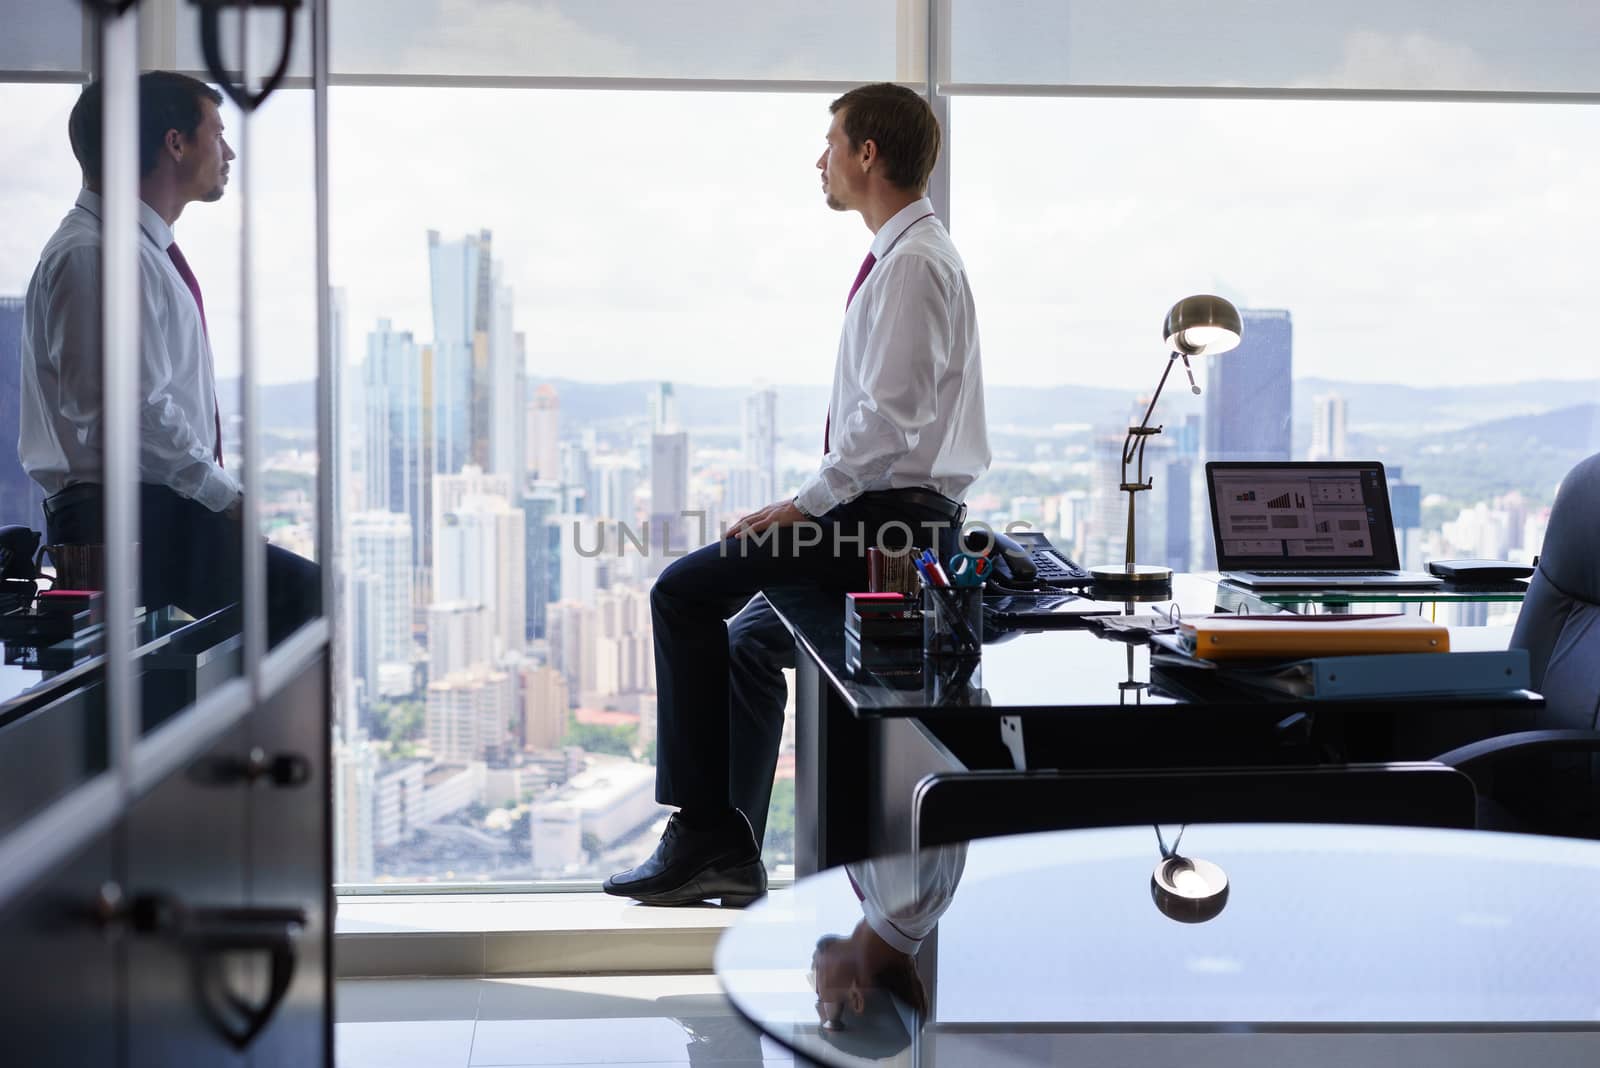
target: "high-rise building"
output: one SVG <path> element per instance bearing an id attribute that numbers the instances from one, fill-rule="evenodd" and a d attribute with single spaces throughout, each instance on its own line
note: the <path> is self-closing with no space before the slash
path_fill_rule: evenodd
<path id="1" fill-rule="evenodd" d="M 495 658 L 524 649 L 526 621 L 526 554 L 524 513 L 499 496 L 477 495 L 466 497 L 451 510 L 442 513 L 436 533 L 434 580 L 434 600 L 483 604 L 490 614 Z"/>
<path id="2" fill-rule="evenodd" d="M 548 382 L 537 387 L 528 403 L 526 464 L 529 478 L 548 481 L 558 481 L 563 477 L 559 444 L 560 404 L 556 389 Z"/>
<path id="3" fill-rule="evenodd" d="M 1347 457 L 1347 404 L 1345 398 L 1338 394 L 1326 394 L 1315 397 L 1312 439 L 1308 459 L 1315 461 L 1319 460 L 1342 459 Z"/>
<path id="4" fill-rule="evenodd" d="M 43 531 L 44 517 L 41 509 L 42 491 L 22 467 L 16 447 L 20 431 L 20 365 L 23 310 L 23 298 L 0 297 L 0 526 L 21 525 Z"/>
<path id="5" fill-rule="evenodd" d="M 460 507 L 463 502 L 472 497 L 497 497 L 510 502 L 512 498 L 510 476 L 496 474 L 487 474 L 480 466 L 468 464 L 456 474 L 435 476 L 433 521 L 436 525 L 442 522 L 443 515 Z"/>
<path id="6" fill-rule="evenodd" d="M 769 502 L 777 498 L 776 444 L 777 440 L 777 391 L 769 387 L 755 390 L 745 398 L 742 414 L 743 465 L 754 469 L 756 482 L 750 492 L 756 501 Z"/>
<path id="7" fill-rule="evenodd" d="M 652 388 L 647 400 L 651 434 L 672 433 L 680 428 L 678 404 L 672 383 L 663 381 L 655 384 Z"/>
<path id="8" fill-rule="evenodd" d="M 336 740 L 333 745 L 334 881 L 340 883 L 371 883 L 375 875 L 375 809 L 377 756 L 362 731 L 352 731 L 349 737 Z"/>
<path id="9" fill-rule="evenodd" d="M 430 560 L 432 517 L 431 497 L 434 472 L 431 460 L 431 443 L 425 430 L 427 414 L 423 384 L 424 360 L 410 333 L 393 331 L 391 321 L 382 318 L 367 338 L 367 351 L 361 381 L 364 407 L 363 460 L 363 507 L 367 510 L 400 514 L 410 519 L 411 562 L 422 567 Z"/>
<path id="10" fill-rule="evenodd" d="M 373 658 L 378 662 L 410 662 L 412 653 L 413 584 L 412 569 L 412 524 L 406 515 L 382 511 L 368 511 L 352 514 L 348 526 L 352 570 L 372 575 L 375 581 L 376 611 L 371 621 L 373 628 L 369 639 Z"/>
<path id="11" fill-rule="evenodd" d="M 556 749 L 567 732 L 570 704 L 566 681 L 559 670 L 551 666 L 524 669 L 522 673 L 523 701 L 522 733 L 524 746 L 529 749 L 547 750 Z"/>
<path id="12" fill-rule="evenodd" d="M 688 525 L 686 513 L 688 509 L 689 459 L 688 434 L 682 431 L 654 433 L 651 439 L 651 492 L 648 573 L 655 576 L 670 560 L 668 552 L 681 553 L 693 547 L 687 544 Z"/>
<path id="13" fill-rule="evenodd" d="M 510 287 L 501 283 L 498 263 L 495 268 L 493 313 L 489 333 L 489 364 L 488 373 L 490 393 L 487 470 L 510 478 L 512 504 L 519 499 L 525 477 L 526 427 L 525 336 L 513 327 L 513 294 Z"/>
<path id="14" fill-rule="evenodd" d="M 641 470 L 631 455 L 605 455 L 594 459 L 589 469 L 589 514 L 617 520 L 632 525 L 635 520 L 635 495 L 640 483 Z"/>
<path id="15" fill-rule="evenodd" d="M 524 518 L 526 560 L 525 637 L 530 640 L 545 638 L 546 606 L 561 598 L 561 525 L 558 519 L 561 504 L 559 488 L 551 483 L 535 482 L 520 503 Z"/>
<path id="16" fill-rule="evenodd" d="M 524 453 L 525 339 L 514 330 L 512 290 L 502 280 L 492 253 L 492 232 L 486 230 L 445 242 L 437 231 L 428 231 L 434 337 L 433 354 L 434 470 L 451 474 L 469 463 L 512 479 L 511 501 L 520 493 Z"/>
<path id="17" fill-rule="evenodd" d="M 460 601 L 434 602 L 428 609 L 428 632 L 429 678 L 435 680 L 488 665 L 495 657 L 490 613 L 482 604 Z"/>
<path id="18" fill-rule="evenodd" d="M 1220 357 L 1206 359 L 1205 455 L 1208 460 L 1290 460 L 1292 455 L 1292 324 L 1289 311 L 1242 309 L 1243 334 L 1240 346 Z"/>
<path id="19" fill-rule="evenodd" d="M 482 377 L 487 373 L 489 361 L 489 334 L 492 315 L 492 234 L 488 231 L 445 242 L 437 231 L 429 230 L 428 237 L 434 339 L 433 344 L 434 470 L 451 474 L 470 461 L 487 467 L 487 436 L 477 433 L 487 422 L 489 395 Z M 481 440 L 484 455 L 477 455 L 473 445 Z"/>
<path id="20" fill-rule="evenodd" d="M 474 672 L 453 674 L 429 683 L 425 718 L 428 741 L 436 762 L 461 764 L 485 760 L 503 748 L 514 716 L 517 712 L 515 684 L 508 673 L 480 669 Z"/>

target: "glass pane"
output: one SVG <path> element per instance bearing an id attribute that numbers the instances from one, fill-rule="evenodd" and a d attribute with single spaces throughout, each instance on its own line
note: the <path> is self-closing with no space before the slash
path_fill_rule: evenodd
<path id="1" fill-rule="evenodd" d="M 345 298 L 343 406 L 352 515 L 341 525 L 352 656 L 338 760 L 339 881 L 597 880 L 647 857 L 659 838 L 666 811 L 654 803 L 655 685 L 648 589 L 663 560 L 631 548 L 618 556 L 618 523 L 637 534 L 652 515 L 692 513 L 683 536 L 694 539 L 734 516 L 795 491 L 816 460 L 845 294 L 871 236 L 858 219 L 826 210 L 813 166 L 828 124 L 828 95 L 335 88 L 330 96 L 333 278 Z M 766 842 L 770 869 L 780 874 L 793 859 L 792 733 L 786 730 Z M 682 130 L 739 130 L 741 148 L 713 167 L 661 165 L 681 154 Z M 387 158 L 395 115 L 430 132 L 426 161 L 399 169 Z M 551 146 L 589 143 L 582 166 L 552 165 Z"/>
<path id="2" fill-rule="evenodd" d="M 962 147 L 953 157 L 953 219 L 979 297 L 990 421 L 997 461 L 968 498 L 974 513 L 1040 518 L 1055 543 L 1086 565 L 1121 560 L 1127 498 L 1118 491 L 1120 447 L 1167 363 L 1159 326 L 1172 302 L 1194 292 L 1219 292 L 1245 311 L 1244 345 L 1194 368 L 1203 395 L 1192 396 L 1177 369 L 1151 421 L 1166 428 L 1148 447 L 1156 489 L 1140 496 L 1139 561 L 1185 569 L 1207 565 L 1214 543 L 1201 467 L 1206 458 L 1380 459 L 1387 467 L 1403 565 L 1415 568 L 1435 557 L 1485 557 L 1526 561 L 1540 549 L 1544 519 L 1560 479 L 1579 459 L 1600 449 L 1600 388 L 1591 361 L 1575 360 L 1590 294 L 1600 279 L 1588 240 L 1600 218 L 1588 189 L 1599 166 L 1600 109 L 1572 106 L 1258 101 L 1142 101 L 984 98 L 953 102 Z M 1008 164 L 1008 148 L 1044 129 L 1071 131 L 1071 149 L 1049 150 L 1026 169 Z M 1517 146 L 1489 161 L 1480 152 L 1485 142 Z M 1174 173 L 1173 159 L 1218 161 Z"/>
<path id="3" fill-rule="evenodd" d="M 1585 0 L 1556 0 L 1523 9 L 1494 0 L 1355 0 L 1334 4 L 1264 4 L 1254 0 L 1219 0 L 1201 5 L 1180 0 L 1065 0 L 1033 4 L 1026 0 L 952 0 L 951 76 L 954 82 L 1018 84 L 1484 90 L 1594 91 L 1600 87 L 1588 45 L 1600 32 L 1600 9 Z"/>
<path id="4" fill-rule="evenodd" d="M 323 387 L 318 378 L 318 328 L 314 99 L 309 89 L 279 90 L 251 117 L 253 250 L 250 285 L 255 311 L 254 326 L 261 450 L 260 522 L 267 546 L 267 607 L 269 643 L 276 644 L 321 611 L 318 528 L 318 477 L 321 455 L 317 437 L 317 415 Z"/>
<path id="5" fill-rule="evenodd" d="M 78 4 L 41 4 L 33 0 L 0 0 L 0 25 L 7 29 L 0 37 L 0 70 L 17 71 L 53 71 L 79 73 L 87 68 L 84 51 L 84 12 Z"/>
<path id="6" fill-rule="evenodd" d="M 242 471 L 239 450 L 240 301 L 239 272 L 242 202 L 232 155 L 241 121 L 237 110 L 212 87 L 180 75 L 149 71 L 141 77 L 141 109 L 171 116 L 168 130 L 146 147 L 150 169 L 143 179 L 139 245 L 142 321 L 139 388 L 140 600 L 153 624 L 137 657 L 142 676 L 144 729 L 153 729 L 242 671 L 242 536 L 238 513 Z"/>
<path id="7" fill-rule="evenodd" d="M 567 0 L 538 4 L 465 4 L 442 0 L 358 0 L 334 5 L 330 12 L 334 75 L 371 74 L 642 77 L 814 80 L 919 80 L 926 65 L 926 0 L 772 0 L 758 5 L 732 0 L 699 0 L 691 4 L 663 4 L 646 0 Z"/>
<path id="8" fill-rule="evenodd" d="M 96 483 L 102 469 L 102 203 L 88 191 L 67 131 L 82 85 L 0 83 L 0 128 L 22 162 L 0 174 L 0 179 L 0 391 L 0 779 L 0 831 L 12 829 L 108 766 L 106 705 L 100 657 L 104 650 L 104 583 L 101 512 Z M 82 30 L 75 15 L 69 20 L 44 19 L 0 46 L 5 64 L 43 70 L 75 52 Z M 100 126 L 82 120 L 77 124 L 86 167 L 99 169 Z M 54 516 L 48 520 L 42 504 L 49 496 Z"/>
<path id="9" fill-rule="evenodd" d="M 252 87 L 259 87 L 264 74 L 274 71 L 282 59 L 285 19 L 281 9 L 256 9 L 248 14 L 248 41 Z M 180 69 L 197 72 L 209 70 L 202 44 L 202 8 L 186 0 L 176 2 L 175 47 Z M 310 79 L 312 45 L 308 5 L 304 5 L 295 16 L 287 75 L 292 77 Z M 231 77 L 238 78 L 241 30 L 238 10 L 220 10 L 217 19 L 219 58 Z"/>

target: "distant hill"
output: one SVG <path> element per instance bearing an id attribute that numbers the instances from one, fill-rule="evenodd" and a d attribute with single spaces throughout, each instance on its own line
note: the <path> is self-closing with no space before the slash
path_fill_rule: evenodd
<path id="1" fill-rule="evenodd" d="M 1600 404 L 1586 402 L 1536 414 L 1505 417 L 1450 430 L 1447 436 L 1427 434 L 1391 442 L 1383 459 L 1403 462 L 1405 480 L 1421 484 L 1425 493 L 1438 493 L 1457 500 L 1474 500 L 1518 490 L 1536 500 L 1549 501 L 1562 477 L 1581 459 L 1600 450 Z"/>
<path id="2" fill-rule="evenodd" d="M 1298 453 L 1303 455 L 1309 440 L 1315 397 L 1331 392 L 1345 397 L 1352 438 L 1382 444 L 1451 432 L 1452 447 L 1474 442 L 1473 448 L 1540 450 L 1540 441 L 1597 443 L 1588 435 L 1584 414 L 1600 402 L 1600 382 L 1544 380 L 1501 385 L 1426 388 L 1305 378 L 1294 381 L 1294 426 Z M 1064 422 L 1120 426 L 1138 397 L 1133 391 L 1063 386 L 1036 388 L 993 386 L 986 392 L 991 428 L 1047 428 Z M 646 418 L 650 382 L 600 383 L 530 377 L 529 390 L 547 381 L 559 391 L 564 425 L 621 430 Z M 731 431 L 739 427 L 742 403 L 750 387 L 675 384 L 681 419 L 691 429 Z M 309 432 L 315 425 L 315 400 L 312 382 L 298 382 L 264 387 L 261 406 L 265 430 Z M 777 385 L 779 432 L 802 435 L 816 430 L 827 408 L 827 388 L 814 385 Z M 1204 401 L 1170 385 L 1156 418 L 1172 426 L 1186 413 L 1203 410 Z M 237 380 L 218 383 L 224 414 L 233 414 L 237 406 Z M 1456 434 L 1469 427 L 1469 437 Z"/>

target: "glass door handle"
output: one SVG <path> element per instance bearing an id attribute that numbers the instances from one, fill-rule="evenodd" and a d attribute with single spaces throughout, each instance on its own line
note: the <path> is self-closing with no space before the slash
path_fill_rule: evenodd
<path id="1" fill-rule="evenodd" d="M 293 50 L 295 16 L 303 0 L 191 0 L 192 4 L 200 8 L 200 30 L 202 50 L 209 72 L 223 90 L 244 113 L 252 113 L 273 93 L 287 73 Z M 278 8 L 283 12 L 283 41 L 277 65 L 258 91 L 251 92 L 244 83 L 242 75 L 236 85 L 221 57 L 220 30 L 220 14 L 223 8 L 239 8 L 243 17 L 253 8 Z"/>

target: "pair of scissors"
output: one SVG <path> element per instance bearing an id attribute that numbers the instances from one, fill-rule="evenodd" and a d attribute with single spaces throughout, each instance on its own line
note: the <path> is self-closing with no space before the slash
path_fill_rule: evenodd
<path id="1" fill-rule="evenodd" d="M 990 562 L 986 556 L 963 551 L 957 553 L 952 557 L 949 571 L 953 584 L 957 587 L 977 587 L 983 585 Z"/>

